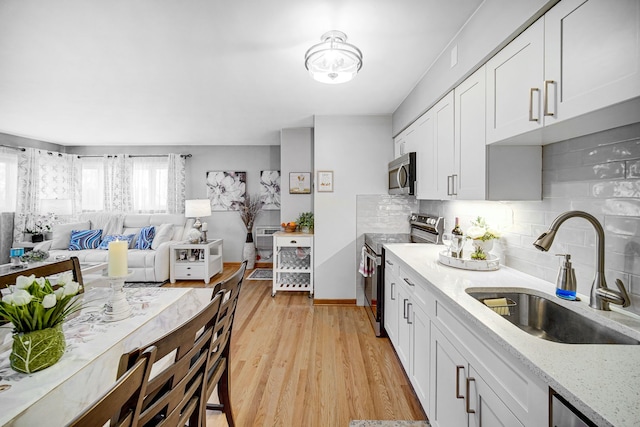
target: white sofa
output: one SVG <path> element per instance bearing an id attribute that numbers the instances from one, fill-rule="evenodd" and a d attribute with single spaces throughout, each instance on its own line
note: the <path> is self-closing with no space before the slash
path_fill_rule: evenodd
<path id="1" fill-rule="evenodd" d="M 68 250 L 72 230 L 103 229 L 102 238 L 110 234 L 137 235 L 142 227 L 155 226 L 156 235 L 149 250 L 134 249 L 135 239 L 130 245 L 128 251 L 128 269 L 134 273 L 126 281 L 137 282 L 163 282 L 169 279 L 169 244 L 186 240 L 186 233 L 192 228 L 194 220 L 186 217 L 182 214 L 116 214 L 96 213 L 81 215 L 77 222 L 54 226 L 52 239 L 41 243 L 34 248 L 48 251 L 52 260 L 59 256 L 77 256 L 81 262 L 108 262 L 108 250 L 98 249 Z"/>

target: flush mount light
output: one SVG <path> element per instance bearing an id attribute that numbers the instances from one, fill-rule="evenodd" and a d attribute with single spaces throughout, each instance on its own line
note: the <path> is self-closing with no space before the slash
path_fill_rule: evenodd
<path id="1" fill-rule="evenodd" d="M 315 80 L 323 83 L 334 84 L 347 82 L 354 78 L 362 66 L 362 53 L 358 48 L 346 42 L 347 38 L 346 34 L 340 31 L 333 30 L 323 34 L 321 38 L 322 42 L 309 48 L 305 55 L 305 66 Z"/>

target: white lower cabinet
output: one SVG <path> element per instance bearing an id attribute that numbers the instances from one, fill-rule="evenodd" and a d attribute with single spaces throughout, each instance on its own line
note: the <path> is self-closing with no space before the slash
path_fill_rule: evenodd
<path id="1" fill-rule="evenodd" d="M 441 300 L 436 297 L 431 284 L 388 250 L 385 258 L 393 264 L 394 269 L 385 268 L 385 327 L 407 376 L 433 427 L 486 426 L 548 426 L 548 387 L 515 357 L 505 351 L 485 332 L 479 330 L 463 316 L 459 316 L 454 302 Z"/>
<path id="2" fill-rule="evenodd" d="M 429 421 L 432 426 L 444 427 L 449 426 L 494 426 L 515 427 L 523 425 L 491 388 L 469 362 L 462 356 L 437 327 L 433 326 L 431 333 L 432 337 L 432 377 L 433 389 L 430 407 Z"/>

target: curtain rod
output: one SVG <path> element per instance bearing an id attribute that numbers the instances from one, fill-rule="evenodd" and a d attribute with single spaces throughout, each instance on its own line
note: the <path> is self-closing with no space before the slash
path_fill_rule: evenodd
<path id="1" fill-rule="evenodd" d="M 0 144 L 0 147 L 3 147 L 20 151 L 25 151 L 26 149 L 22 147 L 9 146 L 9 145 Z"/>
<path id="2" fill-rule="evenodd" d="M 125 155 L 131 158 L 135 158 L 156 157 L 166 157 L 169 155 L 167 154 L 160 154 L 156 155 Z M 81 158 L 97 158 L 104 157 L 103 155 L 79 155 L 76 157 Z M 193 156 L 190 154 L 180 154 L 180 157 L 185 158 L 190 158 Z M 116 158 L 119 156 L 115 155 L 108 155 L 105 157 L 111 158 Z"/>

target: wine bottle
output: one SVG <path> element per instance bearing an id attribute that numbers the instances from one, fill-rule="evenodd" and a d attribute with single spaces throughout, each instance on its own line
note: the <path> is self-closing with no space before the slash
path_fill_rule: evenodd
<path id="1" fill-rule="evenodd" d="M 463 258 L 463 252 L 464 240 L 463 233 L 459 225 L 459 218 L 455 216 L 455 226 L 451 232 L 454 237 L 454 242 L 452 243 L 452 247 L 451 256 L 454 258 Z"/>

